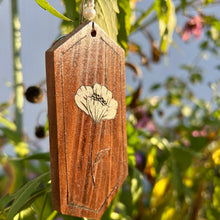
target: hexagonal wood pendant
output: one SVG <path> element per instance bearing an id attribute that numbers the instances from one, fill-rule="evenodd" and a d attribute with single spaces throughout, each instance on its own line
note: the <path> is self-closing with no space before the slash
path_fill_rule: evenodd
<path id="1" fill-rule="evenodd" d="M 98 219 L 100 218 L 110 203 L 119 188 L 127 176 L 127 158 L 125 88 L 125 57 L 123 49 L 118 46 L 99 26 L 92 22 L 80 26 L 71 33 L 53 44 L 46 52 L 47 91 L 48 95 L 48 105 L 51 163 L 52 197 L 54 208 L 64 214 L 69 215 Z"/>

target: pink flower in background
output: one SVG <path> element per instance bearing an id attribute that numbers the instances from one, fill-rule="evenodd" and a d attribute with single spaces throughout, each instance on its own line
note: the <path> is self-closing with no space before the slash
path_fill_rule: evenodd
<path id="1" fill-rule="evenodd" d="M 156 132 L 157 130 L 157 128 L 153 121 L 149 121 L 146 126 L 147 130 L 152 133 Z"/>
<path id="2" fill-rule="evenodd" d="M 206 137 L 207 135 L 207 131 L 206 130 L 202 130 L 201 129 L 200 134 L 202 137 Z"/>
<path id="3" fill-rule="evenodd" d="M 199 137 L 200 135 L 199 131 L 198 130 L 194 130 L 192 133 L 192 136 L 195 137 Z"/>
<path id="4" fill-rule="evenodd" d="M 155 124 L 152 119 L 152 116 L 147 113 L 147 111 L 141 108 L 139 108 L 135 113 L 136 119 L 137 117 L 137 122 L 135 126 L 137 128 L 147 128 L 148 131 L 152 133 L 156 132 L 157 130 L 157 128 Z"/>
<path id="5" fill-rule="evenodd" d="M 207 135 L 207 131 L 208 130 L 204 129 L 202 130 L 198 131 L 200 130 L 195 130 L 192 132 L 192 136 L 195 137 L 206 137 Z"/>
<path id="6" fill-rule="evenodd" d="M 184 41 L 188 41 L 191 35 L 193 35 L 197 38 L 199 38 L 201 35 L 203 29 L 202 24 L 202 18 L 198 15 L 196 15 L 187 22 L 184 27 L 183 30 L 182 40 Z"/>

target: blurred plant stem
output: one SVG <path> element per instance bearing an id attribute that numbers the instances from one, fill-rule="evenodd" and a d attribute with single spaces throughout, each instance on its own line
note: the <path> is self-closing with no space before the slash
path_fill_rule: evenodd
<path id="1" fill-rule="evenodd" d="M 11 6 L 12 26 L 12 31 L 13 51 L 13 73 L 14 83 L 15 103 L 15 121 L 17 129 L 17 133 L 22 137 L 23 131 L 23 112 L 24 96 L 23 79 L 22 68 L 20 51 L 21 49 L 21 35 L 20 28 L 21 28 L 18 11 L 18 7 L 17 0 L 11 0 Z"/>
<path id="2" fill-rule="evenodd" d="M 154 3 L 145 11 L 147 12 L 142 13 L 142 14 L 136 22 L 131 28 L 131 34 L 136 32 L 137 31 L 141 31 L 145 29 L 150 26 L 150 25 L 156 21 L 157 21 L 157 15 L 152 16 L 150 19 L 144 22 L 143 21 L 153 12 L 154 8 Z M 185 8 L 188 7 L 193 6 L 191 5 L 195 4 L 196 0 L 191 0 L 193 1 L 186 2 L 186 4 Z M 178 6 L 177 4 L 175 11 L 176 13 L 182 10 L 182 4 L 181 2 Z"/>
<path id="3" fill-rule="evenodd" d="M 85 0 L 82 0 L 81 6 L 80 19 L 80 24 L 82 24 L 83 20 L 83 16 L 84 6 Z"/>
<path id="4" fill-rule="evenodd" d="M 149 15 L 154 9 L 154 3 L 145 11 L 147 12 L 145 12 L 139 17 L 135 23 L 131 28 L 131 33 L 135 32 L 137 28 L 138 28 L 145 18 L 149 16 Z"/>

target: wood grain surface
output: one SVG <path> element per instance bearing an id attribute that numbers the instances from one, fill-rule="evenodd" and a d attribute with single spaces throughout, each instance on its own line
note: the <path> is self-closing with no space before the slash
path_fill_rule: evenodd
<path id="1" fill-rule="evenodd" d="M 49 130 L 50 136 L 51 169 L 52 191 L 53 208 L 64 214 L 95 219 L 100 218 L 110 203 L 119 188 L 125 179 L 128 171 L 127 164 L 127 156 L 125 86 L 125 59 L 124 51 L 112 40 L 93 21 L 80 26 L 71 33 L 52 45 L 46 52 L 47 91 L 48 97 Z M 93 111 L 101 111 L 103 106 L 108 115 L 98 122 L 95 118 Z M 97 90 L 104 90 L 108 95 L 112 93 L 112 100 L 108 101 L 103 93 L 97 95 Z M 76 97 L 76 93 L 80 94 L 78 97 L 81 101 L 81 94 L 84 107 L 77 104 Z M 109 106 L 114 104 L 117 108 L 116 114 L 111 110 Z M 86 87 L 87 97 L 82 91 Z M 88 96 L 89 92 L 93 91 L 93 96 Z M 99 105 L 101 105 L 96 110 L 92 109 Z M 84 100 L 86 96 L 89 100 Z"/>

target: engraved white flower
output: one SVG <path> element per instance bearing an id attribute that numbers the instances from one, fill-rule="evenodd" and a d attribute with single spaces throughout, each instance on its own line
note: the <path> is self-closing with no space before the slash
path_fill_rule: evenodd
<path id="1" fill-rule="evenodd" d="M 109 90 L 104 86 L 97 83 L 92 87 L 90 86 L 81 86 L 77 91 L 75 97 L 75 101 L 78 107 L 88 115 L 92 118 L 96 125 L 101 121 L 103 120 L 107 120 L 114 119 L 116 115 L 118 106 L 118 102 L 114 99 L 113 98 L 112 92 Z"/>

